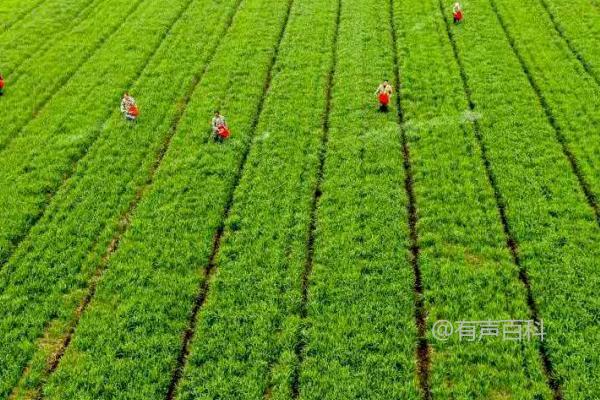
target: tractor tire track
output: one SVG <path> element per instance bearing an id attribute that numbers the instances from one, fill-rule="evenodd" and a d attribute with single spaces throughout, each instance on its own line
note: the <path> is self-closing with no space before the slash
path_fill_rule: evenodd
<path id="1" fill-rule="evenodd" d="M 117 225 L 117 229 L 98 266 L 91 280 L 86 294 L 75 312 L 75 316 L 61 342 L 60 346 L 50 357 L 46 372 L 47 378 L 56 371 L 71 342 L 81 318 L 94 297 L 98 283 L 106 270 L 111 257 L 118 249 L 122 239 L 131 225 L 137 207 L 144 197 L 150 190 L 164 158 L 170 147 L 173 138 L 178 131 L 178 127 L 192 96 L 211 64 L 216 50 L 220 45 L 235 16 L 239 10 L 243 0 L 238 0 L 235 6 L 230 13 L 225 24 L 225 33 L 220 35 L 209 53 L 209 57 L 201 71 L 195 74 L 183 98 L 177 103 L 182 105 L 177 108 L 171 127 L 156 155 L 150 169 L 148 177 L 143 185 L 136 193 L 126 212 L 122 214 Z M 195 0 L 190 0 L 182 9 L 170 29 L 178 22 Z M 38 387 L 38 399 L 42 398 L 42 387 Z"/>
<path id="2" fill-rule="evenodd" d="M 548 15 L 552 23 L 555 30 L 563 41 L 564 41 L 572 55 L 576 58 L 581 65 L 585 71 L 594 81 L 599 88 L 600 86 L 600 79 L 594 71 L 592 67 L 589 63 L 575 46 L 567 35 L 562 26 L 557 19 L 555 15 L 550 8 L 547 0 L 539 0 L 545 11 Z"/>
<path id="3" fill-rule="evenodd" d="M 506 211 L 506 203 L 500 189 L 489 158 L 487 149 L 479 122 L 475 119 L 472 123 L 474 133 L 479 146 L 482 160 L 486 173 L 488 181 L 493 191 L 498 212 L 506 239 L 506 245 L 511 255 L 513 262 L 518 270 L 520 279 L 525 289 L 526 299 L 531 317 L 538 324 L 541 320 L 537 304 L 533 295 L 527 270 L 521 261 L 519 253 L 519 245 L 512 230 Z M 444 21 L 449 43 L 451 44 L 455 60 L 459 69 L 465 97 L 471 112 L 475 111 L 476 105 L 472 97 L 472 90 L 469 83 L 467 74 L 451 28 L 450 22 L 445 16 L 443 0 L 438 0 L 440 16 Z M 548 385 L 552 392 L 554 400 L 563 400 L 560 384 L 556 378 L 553 365 L 544 342 L 538 341 L 538 350 Z"/>
<path id="4" fill-rule="evenodd" d="M 35 4 L 28 10 L 22 13 L 21 15 L 11 22 L 4 24 L 3 28 L 0 32 L 1 33 L 3 33 L 9 30 L 15 25 L 19 23 L 31 15 L 44 4 L 47 0 L 41 0 L 36 4 Z"/>
<path id="5" fill-rule="evenodd" d="M 273 54 L 270 61 L 261 96 L 253 119 L 250 128 L 250 133 L 245 147 L 242 151 L 242 155 L 223 210 L 221 221 L 215 232 L 207 265 L 203 273 L 203 278 L 199 286 L 198 292 L 190 314 L 187 327 L 182 336 L 182 344 L 166 395 L 166 400 L 173 400 L 182 377 L 189 353 L 191 340 L 193 339 L 197 325 L 199 313 L 202 309 L 210 292 L 210 285 L 217 269 L 216 261 L 221 245 L 225 228 L 225 224 L 233 205 L 235 193 L 239 185 L 244 172 L 247 160 L 253 144 L 257 128 L 272 81 L 274 73 L 274 67 L 278 58 L 280 47 L 286 32 L 289 21 L 294 0 L 288 0 L 286 13 L 282 27 L 279 33 Z"/>
<path id="6" fill-rule="evenodd" d="M 398 34 L 395 21 L 394 10 L 395 0 L 389 0 L 390 16 L 390 32 L 392 41 L 397 113 L 397 121 L 399 125 L 401 143 L 403 154 L 403 165 L 405 173 L 405 189 L 408 199 L 408 215 L 410 262 L 412 266 L 414 275 L 414 292 L 415 320 L 418 335 L 416 352 L 417 362 L 417 371 L 420 389 L 424 400 L 432 400 L 430 384 L 431 349 L 427 339 L 427 313 L 425 304 L 420 263 L 420 250 L 418 230 L 418 215 L 417 202 L 414 187 L 414 175 L 411 161 L 409 141 L 405 128 L 405 121 L 401 96 L 401 79 L 398 54 Z"/>
<path id="7" fill-rule="evenodd" d="M 319 203 L 322 195 L 322 185 L 324 178 L 324 170 L 327 157 L 330 127 L 330 118 L 332 106 L 334 81 L 338 65 L 338 43 L 342 10 L 342 0 L 338 0 L 335 21 L 335 25 L 331 53 L 331 66 L 327 76 L 325 100 L 325 108 L 323 113 L 322 130 L 315 186 L 313 191 L 310 212 L 310 220 L 307 239 L 306 258 L 302 274 L 301 282 L 300 326 L 299 339 L 294 349 L 297 362 L 292 375 L 292 398 L 297 400 L 300 396 L 300 380 L 301 370 L 304 360 L 307 339 L 302 332 L 302 328 L 308 315 L 308 307 L 310 279 L 314 264 L 315 245 Z"/>
<path id="8" fill-rule="evenodd" d="M 13 70 L 5 76 L 5 79 L 10 80 L 11 85 L 14 86 L 22 75 L 22 70 L 23 65 L 34 63 L 34 61 L 51 49 L 56 42 L 56 40 L 51 43 L 46 37 L 44 42 L 39 44 L 32 52 L 30 56 L 25 59 L 14 66 Z M 59 30 L 51 35 L 51 37 L 60 36 L 64 36 L 78 28 L 86 20 L 93 9 L 98 6 L 101 0 L 92 0 L 77 12 L 72 18 L 70 22 L 74 22 L 74 24 L 69 24 L 69 30 Z"/>
<path id="9" fill-rule="evenodd" d="M 0 141 L 0 152 L 4 151 L 17 137 L 19 137 L 26 128 L 39 114 L 46 106 L 60 91 L 54 89 L 64 87 L 77 73 L 82 67 L 88 63 L 91 59 L 104 45 L 110 39 L 121 30 L 122 27 L 126 25 L 129 20 L 146 0 L 137 0 L 133 7 L 129 11 L 122 19 L 122 20 L 108 35 L 104 36 L 76 66 L 74 70 L 69 74 L 61 79 L 53 88 L 50 88 L 50 94 L 43 97 L 41 102 L 37 106 L 33 105 L 31 112 L 31 118 L 23 123 L 23 125 L 14 133 L 8 138 L 3 141 Z"/>
<path id="10" fill-rule="evenodd" d="M 499 11 L 495 0 L 490 0 L 491 7 L 500 25 L 511 48 L 537 97 L 539 102 L 543 109 L 548 121 L 555 131 L 556 137 L 562 148 L 563 153 L 569 162 L 589 205 L 593 211 L 598 225 L 600 226 L 600 207 L 598 200 L 578 163 L 576 156 L 569 147 L 566 139 L 541 89 L 533 77 L 523 57 L 517 47 L 514 39 L 510 33 L 507 25 Z"/>

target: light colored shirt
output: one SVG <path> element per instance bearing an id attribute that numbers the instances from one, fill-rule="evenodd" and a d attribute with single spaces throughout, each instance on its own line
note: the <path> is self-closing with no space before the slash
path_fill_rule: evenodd
<path id="1" fill-rule="evenodd" d="M 134 98 L 130 96 L 124 96 L 121 102 L 121 112 L 123 112 L 124 113 L 129 111 L 130 107 L 136 104 Z"/>
<path id="2" fill-rule="evenodd" d="M 393 90 L 391 85 L 381 84 L 378 88 L 376 92 L 376 95 L 378 95 L 382 93 L 385 93 L 391 96 Z"/>
<path id="3" fill-rule="evenodd" d="M 213 117 L 212 122 L 212 129 L 215 130 L 220 126 L 223 125 L 225 126 L 226 124 L 225 119 L 226 118 L 221 115 Z"/>

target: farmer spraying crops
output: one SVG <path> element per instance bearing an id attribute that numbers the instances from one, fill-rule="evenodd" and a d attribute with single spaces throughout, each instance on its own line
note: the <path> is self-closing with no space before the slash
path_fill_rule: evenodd
<path id="1" fill-rule="evenodd" d="M 225 138 L 226 140 L 230 135 L 230 131 L 228 126 L 223 115 L 217 110 L 215 113 L 211 123 L 214 141 L 222 142 Z"/>
<path id="2" fill-rule="evenodd" d="M 136 103 L 134 97 L 130 96 L 128 92 L 125 92 L 121 101 L 121 108 L 120 106 L 121 111 L 127 120 L 135 121 L 139 115 L 139 110 Z"/>
<path id="3" fill-rule="evenodd" d="M 4 85 L 5 87 L 4 79 L 1 73 L 0 76 L 0 96 L 3 96 L 4 92 Z"/>
<path id="4" fill-rule="evenodd" d="M 456 24 L 460 23 L 463 19 L 463 11 L 461 6 L 459 2 L 455 2 L 453 6 L 453 19 L 455 24 Z"/>
<path id="5" fill-rule="evenodd" d="M 377 96 L 380 106 L 380 111 L 386 112 L 388 110 L 388 106 L 390 101 L 393 90 L 391 85 L 389 84 L 388 80 L 386 80 L 379 85 L 375 94 Z"/>

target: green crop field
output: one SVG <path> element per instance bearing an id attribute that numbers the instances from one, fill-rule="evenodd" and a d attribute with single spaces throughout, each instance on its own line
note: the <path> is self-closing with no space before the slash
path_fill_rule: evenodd
<path id="1" fill-rule="evenodd" d="M 455 24 L 451 0 L 0 0 L 0 74 L 6 83 L 0 101 L 0 400 L 239 400 L 433 400 L 600 400 L 600 0 L 464 0 L 464 21 Z M 212 139 L 211 120 L 217 108 L 227 119 L 232 135 L 221 143 Z M 134 95 L 141 113 L 137 121 L 127 121 L 118 106 L 125 91 Z M 375 89 L 386 78 L 395 90 L 388 111 L 379 110 Z"/>

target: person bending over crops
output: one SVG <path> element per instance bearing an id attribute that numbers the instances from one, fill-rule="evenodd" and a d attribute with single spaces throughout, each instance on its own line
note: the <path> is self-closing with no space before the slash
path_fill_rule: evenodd
<path id="1" fill-rule="evenodd" d="M 455 24 L 456 24 L 460 23 L 463 19 L 463 11 L 461 6 L 459 2 L 455 2 L 453 6 L 453 19 Z"/>
<path id="2" fill-rule="evenodd" d="M 0 76 L 0 96 L 3 96 L 4 92 L 4 88 L 5 84 L 4 79 L 1 73 Z"/>
<path id="3" fill-rule="evenodd" d="M 389 84 L 388 80 L 384 80 L 384 82 L 379 85 L 375 94 L 378 98 L 380 106 L 380 111 L 387 112 L 389 103 L 393 92 L 392 86 Z"/>
<path id="4" fill-rule="evenodd" d="M 130 96 L 128 92 L 125 92 L 121 101 L 121 108 L 120 106 L 121 111 L 127 120 L 133 121 L 136 120 L 139 115 L 139 110 L 136 103 L 134 97 Z"/>
<path id="5" fill-rule="evenodd" d="M 223 115 L 221 115 L 220 111 L 216 110 L 212 119 L 211 125 L 212 127 L 213 137 L 215 141 L 221 142 L 226 139 L 230 136 L 230 131 L 228 126 Z"/>

